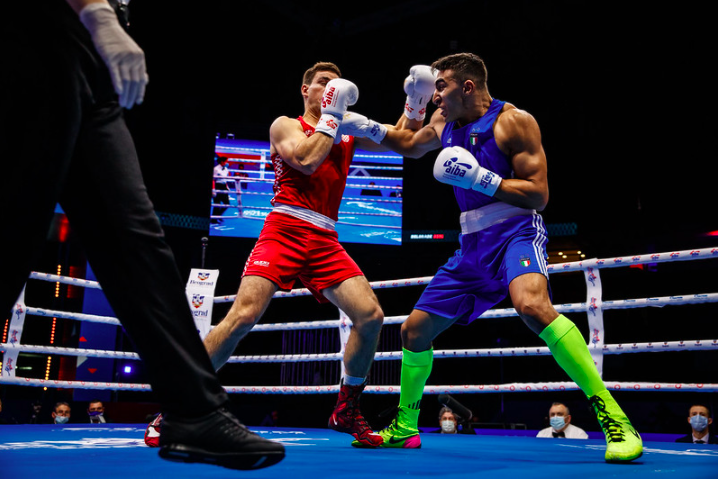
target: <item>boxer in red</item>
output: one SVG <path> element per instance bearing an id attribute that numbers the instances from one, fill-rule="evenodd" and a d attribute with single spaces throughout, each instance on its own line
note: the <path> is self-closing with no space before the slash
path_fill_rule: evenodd
<path id="1" fill-rule="evenodd" d="M 341 126 L 346 109 L 358 100 L 358 90 L 355 84 L 341 78 L 339 67 L 331 63 L 317 63 L 305 73 L 301 90 L 304 102 L 304 113 L 300 118 L 278 117 L 270 127 L 271 159 L 276 173 L 274 186 L 273 209 L 266 218 L 261 234 L 246 263 L 236 299 L 227 315 L 205 338 L 205 344 L 215 369 L 224 365 L 240 341 L 261 318 L 275 292 L 292 288 L 296 279 L 300 280 L 321 303 L 329 301 L 346 313 L 353 324 L 344 355 L 344 374 L 337 403 L 329 421 L 329 427 L 352 435 L 357 441 L 368 446 L 379 446 L 383 439 L 373 432 L 360 412 L 359 401 L 376 349 L 384 315 L 377 299 L 363 273 L 339 243 L 335 225 L 355 145 L 354 137 L 343 133 Z M 373 136 L 365 131 L 359 142 L 380 142 L 387 129 L 381 125 L 374 125 L 376 130 Z"/>

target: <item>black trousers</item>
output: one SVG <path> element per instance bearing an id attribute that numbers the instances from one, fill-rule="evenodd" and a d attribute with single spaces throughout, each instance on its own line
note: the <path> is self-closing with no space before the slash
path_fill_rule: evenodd
<path id="1" fill-rule="evenodd" d="M 220 193 L 220 191 L 229 191 L 228 186 L 224 183 L 215 183 L 215 190 L 217 191 L 215 199 L 217 204 L 221 204 L 230 205 L 230 198 L 228 193 Z M 214 206 L 213 215 L 221 216 L 229 208 L 225 207 Z"/>
<path id="2" fill-rule="evenodd" d="M 229 401 L 197 333 L 184 291 L 184 284 L 145 188 L 134 144 L 124 121 L 105 66 L 76 14 L 61 0 L 41 0 L 37 2 L 17 2 L 0 16 L 0 34 L 3 69 L 0 79 L 0 167 L 3 185 L 0 189 L 1 237 L 7 245 L 3 250 L 3 283 L 0 289 L 0 308 L 8 315 L 43 248 L 56 204 L 60 202 L 114 311 L 145 364 L 149 380 L 164 412 L 192 417 L 209 412 Z"/>

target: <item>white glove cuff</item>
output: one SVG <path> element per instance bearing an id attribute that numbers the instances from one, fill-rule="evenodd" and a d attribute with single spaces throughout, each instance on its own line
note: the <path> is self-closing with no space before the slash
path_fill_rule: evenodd
<path id="1" fill-rule="evenodd" d="M 98 3 L 91 3 L 85 6 L 79 13 L 79 18 L 82 24 L 93 34 L 98 25 L 104 22 L 115 20 L 113 21 L 117 22 L 117 17 L 113 8 L 107 2 L 100 2 Z"/>
<path id="2" fill-rule="evenodd" d="M 341 123 L 341 119 L 336 117 L 333 115 L 324 113 L 320 118 L 315 128 L 315 132 L 320 132 L 325 134 L 333 138 L 336 138 L 337 132 Z"/>
<path id="3" fill-rule="evenodd" d="M 431 99 L 433 95 L 423 96 L 416 94 L 412 95 L 407 95 L 404 111 L 405 115 L 410 119 L 420 120 L 418 121 L 424 120 L 428 103 Z"/>
<path id="4" fill-rule="evenodd" d="M 379 144 L 382 142 L 386 135 L 388 130 L 387 127 L 380 123 L 374 121 L 372 128 L 369 132 L 367 136 L 369 138 L 376 143 Z"/>
<path id="5" fill-rule="evenodd" d="M 485 168 L 479 166 L 479 173 L 472 187 L 472 189 L 480 192 L 488 196 L 493 197 L 496 191 L 497 191 L 502 180 L 501 176 Z"/>

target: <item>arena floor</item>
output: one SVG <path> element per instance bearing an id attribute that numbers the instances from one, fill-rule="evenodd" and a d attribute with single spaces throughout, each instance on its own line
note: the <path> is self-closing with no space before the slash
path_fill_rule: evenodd
<path id="1" fill-rule="evenodd" d="M 175 479 L 205 477 L 279 478 L 288 479 L 327 477 L 342 478 L 408 477 L 495 478 L 598 478 L 681 477 L 704 478 L 715 477 L 718 469 L 718 447 L 660 442 L 644 442 L 644 455 L 636 462 L 624 465 L 608 464 L 603 459 L 605 444 L 604 440 L 551 440 L 532 437 L 422 434 L 423 448 L 416 450 L 378 449 L 372 450 L 351 448 L 348 436 L 327 429 L 251 428 L 266 437 L 286 444 L 287 457 L 274 467 L 255 471 L 236 471 L 205 465 L 171 463 L 158 458 L 157 450 L 149 448 L 143 442 L 144 425 L 134 424 L 113 424 L 96 427 L 81 425 L 60 426 L 50 425 L 16 425 L 0 426 L 0 470 L 2 478 L 93 478 L 170 478 Z"/>

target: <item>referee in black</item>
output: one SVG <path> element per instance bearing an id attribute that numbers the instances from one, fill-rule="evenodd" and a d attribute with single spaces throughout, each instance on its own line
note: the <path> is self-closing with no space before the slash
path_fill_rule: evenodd
<path id="1" fill-rule="evenodd" d="M 284 447 L 252 433 L 227 410 L 229 399 L 218 379 L 194 325 L 185 295 L 183 282 L 145 188 L 134 145 L 123 118 L 123 109 L 142 103 L 147 79 L 144 52 L 133 40 L 107 0 L 16 0 L 4 3 L 0 24 L 3 69 L 0 79 L 0 135 L 2 238 L 6 242 L 0 305 L 8 315 L 43 248 L 56 203 L 60 203 L 74 231 L 78 233 L 90 263 L 112 307 L 145 364 L 150 383 L 161 404 L 163 416 L 159 455 L 168 460 L 211 463 L 235 469 L 250 469 L 274 465 L 284 457 Z"/>

